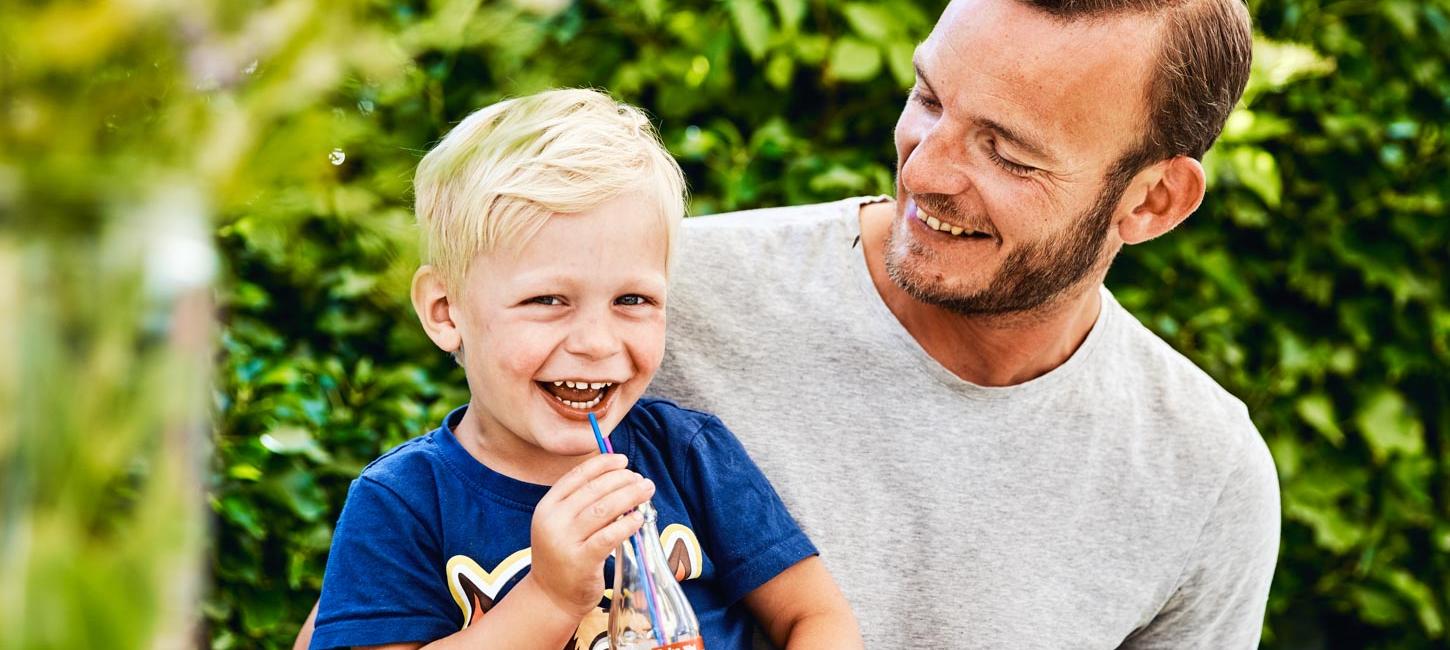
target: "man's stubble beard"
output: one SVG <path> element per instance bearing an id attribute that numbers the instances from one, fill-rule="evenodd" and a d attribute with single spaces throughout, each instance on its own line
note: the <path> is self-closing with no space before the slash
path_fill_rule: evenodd
<path id="1" fill-rule="evenodd" d="M 965 294 L 955 294 L 941 286 L 933 286 L 924 279 L 931 273 L 921 268 L 917 256 L 925 254 L 919 250 L 909 250 L 903 255 L 897 255 L 896 227 L 889 229 L 886 244 L 885 264 L 889 276 L 895 284 L 917 300 L 964 316 L 1024 316 L 1049 307 L 1091 278 L 1101 278 L 1113 258 L 1104 249 L 1114 208 L 1125 191 L 1128 179 L 1111 179 L 1099 194 L 1093 205 L 1075 220 L 1066 232 L 1045 241 L 1035 242 L 1010 253 L 985 289 Z"/>

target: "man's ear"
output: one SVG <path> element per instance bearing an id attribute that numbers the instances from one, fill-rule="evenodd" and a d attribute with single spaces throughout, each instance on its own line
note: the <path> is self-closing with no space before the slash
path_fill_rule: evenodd
<path id="1" fill-rule="evenodd" d="M 462 339 L 459 326 L 454 320 L 446 283 L 436 269 L 430 265 L 423 265 L 417 271 L 412 279 L 411 296 L 413 306 L 427 335 L 440 349 L 452 353 L 461 349 Z"/>
<path id="2" fill-rule="evenodd" d="M 1204 196 L 1206 184 L 1205 173 L 1199 161 L 1187 156 L 1178 156 L 1150 166 L 1138 174 L 1129 185 L 1130 191 L 1124 195 L 1133 197 L 1136 202 L 1127 215 L 1118 222 L 1119 237 L 1127 244 L 1136 244 L 1153 239 L 1171 230 L 1191 215 L 1200 205 Z"/>

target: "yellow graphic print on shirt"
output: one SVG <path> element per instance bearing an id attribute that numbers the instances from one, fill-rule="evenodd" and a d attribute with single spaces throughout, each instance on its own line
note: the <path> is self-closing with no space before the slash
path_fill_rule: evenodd
<path id="1" fill-rule="evenodd" d="M 495 607 L 502 588 L 531 564 L 531 548 L 524 548 L 511 554 L 490 571 L 482 568 L 474 560 L 463 555 L 456 555 L 449 559 L 446 569 L 449 590 L 463 615 L 463 629 Z M 699 578 L 703 569 L 702 552 L 697 538 L 691 529 L 680 524 L 670 524 L 661 533 L 661 543 L 669 566 L 678 581 Z M 606 589 L 597 607 L 584 617 L 563 650 L 608 650 L 607 633 L 611 591 Z"/>

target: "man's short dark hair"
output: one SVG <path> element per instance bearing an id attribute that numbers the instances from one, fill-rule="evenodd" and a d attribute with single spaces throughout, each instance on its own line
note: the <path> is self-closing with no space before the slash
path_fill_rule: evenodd
<path id="1" fill-rule="evenodd" d="M 1109 184 L 1125 183 L 1148 164 L 1182 155 L 1201 159 L 1221 132 L 1230 113 L 1242 95 L 1249 75 L 1252 49 L 1251 21 L 1242 0 L 1017 0 L 1066 21 L 1137 12 L 1161 19 L 1164 27 L 1159 59 L 1146 87 L 1147 124 L 1141 139 L 1109 170 Z"/>

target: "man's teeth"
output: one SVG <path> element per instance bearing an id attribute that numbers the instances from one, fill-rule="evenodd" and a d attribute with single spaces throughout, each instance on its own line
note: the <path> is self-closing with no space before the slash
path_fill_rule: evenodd
<path id="1" fill-rule="evenodd" d="M 955 226 L 941 221 L 935 217 L 926 213 L 918 206 L 916 214 L 918 219 L 922 221 L 929 227 L 935 230 L 957 236 L 965 235 L 970 236 L 981 234 L 977 231 L 966 229 L 959 226 Z"/>

